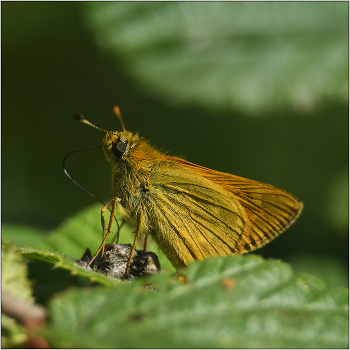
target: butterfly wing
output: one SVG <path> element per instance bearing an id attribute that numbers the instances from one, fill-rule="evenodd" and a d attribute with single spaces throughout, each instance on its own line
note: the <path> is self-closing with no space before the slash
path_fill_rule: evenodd
<path id="1" fill-rule="evenodd" d="M 150 233 L 165 254 L 175 267 L 186 266 L 188 262 L 197 259 L 201 260 L 210 256 L 231 254 L 236 252 L 237 245 L 246 230 L 247 223 L 243 208 L 235 197 L 223 187 L 187 168 L 176 162 L 163 162 L 153 170 L 150 179 L 151 186 L 149 186 L 150 205 L 144 212 L 153 214 L 148 216 L 147 220 L 151 228 Z"/>
<path id="2" fill-rule="evenodd" d="M 234 253 L 241 254 L 254 250 L 262 246 L 277 236 L 287 228 L 295 221 L 302 211 L 303 205 L 295 196 L 283 190 L 270 185 L 247 179 L 237 176 L 213 170 L 196 165 L 181 159 L 176 158 L 177 162 L 186 169 L 192 171 L 208 180 L 213 182 L 221 187 L 231 193 L 233 198 L 241 205 L 247 222 L 245 229 L 237 243 L 234 249 Z"/>

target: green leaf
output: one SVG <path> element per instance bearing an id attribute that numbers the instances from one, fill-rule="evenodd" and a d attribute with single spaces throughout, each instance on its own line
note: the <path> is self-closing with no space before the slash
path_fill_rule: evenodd
<path id="1" fill-rule="evenodd" d="M 4 238 L 2 238 L 1 251 L 1 293 L 7 293 L 9 296 L 17 298 L 32 304 L 34 300 L 32 296 L 32 291 L 30 283 L 27 277 L 28 273 L 26 264 L 14 245 L 6 242 Z M 3 313 L 1 315 L 1 329 L 2 327 L 1 344 L 2 347 L 10 348 L 23 346 L 23 344 L 28 338 L 23 326 L 18 323 L 19 322 Z"/>
<path id="2" fill-rule="evenodd" d="M 4 239 L 2 239 L 1 252 L 1 288 L 3 292 L 6 292 L 19 298 L 25 301 L 32 303 L 33 301 L 31 288 L 30 283 L 27 277 L 28 273 L 26 264 L 23 260 L 20 253 L 18 252 L 16 247 L 12 244 L 7 243 Z"/>
<path id="3" fill-rule="evenodd" d="M 347 103 L 348 99 L 348 3 L 344 2 L 150 2 L 91 2 L 82 4 L 86 17 L 86 21 L 101 48 L 110 53 L 117 65 L 123 64 L 126 71 L 151 94 L 158 95 L 175 103 L 194 103 L 207 107 L 225 110 L 240 110 L 250 113 L 260 113 L 287 106 L 306 111 L 328 98 Z"/>
<path id="4" fill-rule="evenodd" d="M 125 348 L 261 348 L 265 347 L 296 348 L 304 347 L 341 348 L 348 348 L 348 291 L 344 289 L 327 289 L 321 280 L 306 274 L 294 274 L 289 266 L 279 261 L 267 260 L 252 255 L 235 257 L 215 258 L 193 263 L 183 273 L 188 279 L 188 284 L 181 284 L 169 274 L 164 273 L 131 283 L 120 284 L 116 287 L 102 287 L 64 293 L 56 297 L 50 305 L 51 324 L 45 331 L 52 347 Z M 160 292 L 150 292 L 142 288 L 142 284 L 152 284 L 158 288 Z"/>
<path id="5" fill-rule="evenodd" d="M 27 339 L 27 335 L 25 330 L 23 326 L 19 324 L 16 320 L 4 314 L 1 314 L 1 326 L 2 330 L 1 339 L 1 346 L 4 350 L 4 348 L 19 348 L 23 347 L 25 342 Z"/>

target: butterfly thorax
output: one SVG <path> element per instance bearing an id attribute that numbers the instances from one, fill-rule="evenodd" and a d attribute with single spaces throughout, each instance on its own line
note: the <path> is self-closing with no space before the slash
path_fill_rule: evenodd
<path id="1" fill-rule="evenodd" d="M 158 151 L 136 133 L 127 131 L 123 132 L 115 132 L 107 133 L 103 141 L 103 149 L 107 159 L 111 163 L 112 169 L 112 187 L 113 195 L 120 199 L 118 209 L 124 217 L 129 217 L 136 220 L 137 212 L 142 208 L 147 207 L 149 189 L 151 185 L 150 180 L 150 175 L 153 169 L 162 161 L 166 159 L 165 155 Z"/>

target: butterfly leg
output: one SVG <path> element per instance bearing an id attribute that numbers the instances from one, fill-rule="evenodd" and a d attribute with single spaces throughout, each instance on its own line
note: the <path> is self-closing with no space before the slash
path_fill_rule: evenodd
<path id="1" fill-rule="evenodd" d="M 114 197 L 102 208 L 101 213 L 102 233 L 102 242 L 99 248 L 96 253 L 90 261 L 88 265 L 89 265 L 93 262 L 100 252 L 101 251 L 102 251 L 101 256 L 105 255 L 104 254 L 105 244 L 106 240 L 112 229 L 113 221 L 116 209 L 117 202 L 120 198 Z M 105 211 L 112 205 L 111 213 L 107 232 L 105 235 L 105 224 L 104 215 Z"/>
<path id="2" fill-rule="evenodd" d="M 141 211 L 138 217 L 136 229 L 135 233 L 135 237 L 132 249 L 130 253 L 130 255 L 126 268 L 124 275 L 127 276 L 131 263 L 132 258 L 135 248 L 137 240 L 138 237 L 141 229 L 142 216 L 142 212 Z"/>
<path id="3" fill-rule="evenodd" d="M 146 235 L 144 239 L 144 243 L 143 250 L 146 251 L 147 245 L 148 235 Z"/>
<path id="4" fill-rule="evenodd" d="M 113 238 L 111 241 L 112 242 L 118 243 L 119 239 L 119 237 L 120 231 L 126 222 L 125 218 L 123 218 L 122 221 L 121 225 L 119 225 L 117 220 L 116 220 L 118 227 L 118 229 Z"/>

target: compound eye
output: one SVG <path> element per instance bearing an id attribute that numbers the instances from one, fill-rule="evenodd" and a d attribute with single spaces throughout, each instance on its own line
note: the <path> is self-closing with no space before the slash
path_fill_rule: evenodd
<path id="1" fill-rule="evenodd" d="M 127 143 L 123 142 L 124 141 L 120 141 L 113 144 L 112 149 L 112 151 L 116 158 L 121 159 L 125 153 L 125 152 L 127 148 Z"/>

